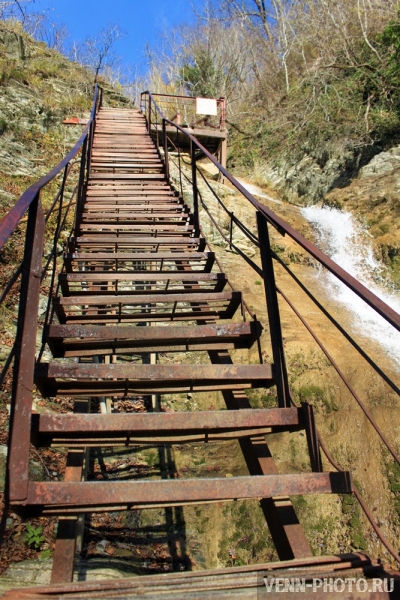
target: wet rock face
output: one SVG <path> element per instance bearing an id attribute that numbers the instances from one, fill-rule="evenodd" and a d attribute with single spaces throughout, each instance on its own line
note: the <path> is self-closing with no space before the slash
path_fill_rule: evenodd
<path id="1" fill-rule="evenodd" d="M 363 178 L 375 175 L 382 175 L 390 173 L 396 169 L 400 168 L 400 146 L 396 146 L 388 151 L 382 152 L 378 154 L 365 166 L 360 169 L 358 177 Z"/>
<path id="2" fill-rule="evenodd" d="M 278 165 L 264 164 L 262 170 L 262 179 L 277 190 L 287 202 L 301 206 L 311 205 L 321 201 L 325 205 L 339 209 L 354 212 L 362 223 L 366 225 L 373 239 L 375 256 L 390 267 L 392 280 L 397 287 L 400 283 L 400 146 L 395 146 L 391 149 L 380 152 L 378 146 L 363 149 L 359 151 L 332 149 L 327 148 L 325 153 L 306 154 L 295 164 L 283 161 Z"/>
<path id="3" fill-rule="evenodd" d="M 326 149 L 313 149 L 305 153 L 301 159 L 294 163 L 290 157 L 279 164 L 269 164 L 266 168 L 266 175 L 272 185 L 280 190 L 285 200 L 295 204 L 307 205 L 320 201 L 332 189 L 345 187 L 363 169 L 367 169 L 370 161 L 374 161 L 372 168 L 380 168 L 380 164 L 385 166 L 381 168 L 389 169 L 389 165 L 385 159 L 377 159 L 384 153 L 376 154 L 380 151 L 378 147 L 370 147 L 357 150 L 345 147 L 329 148 L 328 143 Z M 397 157 L 395 152 L 390 151 L 390 165 L 400 164 L 400 153 Z"/>

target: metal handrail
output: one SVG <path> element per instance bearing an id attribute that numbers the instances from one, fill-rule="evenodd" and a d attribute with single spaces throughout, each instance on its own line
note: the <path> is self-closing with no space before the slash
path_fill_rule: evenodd
<path id="1" fill-rule="evenodd" d="M 98 108 L 101 104 L 101 98 L 102 94 L 101 89 L 96 83 L 95 88 L 93 103 L 89 120 L 81 136 L 78 141 L 69 153 L 48 173 L 34 183 L 24 192 L 16 203 L 0 222 L 0 251 L 6 242 L 15 230 L 21 219 L 40 191 L 62 171 L 78 153 L 81 149 L 88 135 L 96 114 Z"/>
<path id="2" fill-rule="evenodd" d="M 174 95 L 161 93 L 155 93 L 151 95 L 154 98 L 160 98 L 162 103 L 171 105 L 178 102 L 180 103 L 180 109 L 191 106 L 193 107 L 196 102 L 197 98 L 196 96 L 191 96 L 175 94 Z M 218 113 L 215 117 L 217 123 L 218 120 L 218 125 L 215 125 L 215 128 L 220 130 L 221 132 L 226 130 L 226 101 L 224 96 L 219 98 L 214 98 L 217 104 L 217 111 Z M 177 115 L 176 115 L 170 119 L 173 123 Z M 180 123 L 179 119 L 177 123 Z"/>
<path id="3" fill-rule="evenodd" d="M 260 212 L 265 216 L 269 223 L 275 227 L 282 235 L 288 235 L 315 258 L 319 262 L 342 282 L 361 298 L 394 327 L 400 331 L 400 315 L 331 259 L 311 242 L 303 236 L 269 208 L 254 198 L 254 196 L 239 183 L 192 134 L 177 124 L 167 119 L 157 104 L 152 93 L 148 91 L 142 93 L 142 99 L 147 94 L 154 106 L 165 123 L 175 127 L 184 135 L 188 137 L 191 141 L 206 157 L 210 159 L 228 181 Z"/>

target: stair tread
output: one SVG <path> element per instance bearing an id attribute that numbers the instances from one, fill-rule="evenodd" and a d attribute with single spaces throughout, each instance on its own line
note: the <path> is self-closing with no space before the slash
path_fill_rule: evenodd
<path id="1" fill-rule="evenodd" d="M 104 231 L 101 240 L 96 239 L 101 236 L 91 235 L 93 236 L 85 235 L 80 235 L 71 239 L 75 242 L 79 244 L 92 243 L 90 242 L 99 243 L 128 243 L 132 245 L 145 244 L 166 245 L 170 244 L 175 245 L 175 244 L 188 245 L 198 245 L 202 240 L 201 238 L 185 237 L 171 237 L 167 236 L 161 237 L 138 237 L 134 239 L 130 236 L 126 235 L 125 237 L 112 235 L 104 235 Z"/>
<path id="2" fill-rule="evenodd" d="M 47 335 L 47 339 L 58 339 L 73 338 L 88 339 L 93 342 L 107 340 L 122 340 L 147 342 L 151 343 L 155 341 L 168 340 L 172 341 L 177 340 L 212 340 L 213 338 L 222 339 L 235 337 L 250 336 L 254 334 L 256 329 L 252 322 L 241 322 L 239 323 L 215 324 L 190 326 L 148 327 L 128 326 L 124 325 L 120 326 L 72 325 L 49 325 Z"/>
<path id="3" fill-rule="evenodd" d="M 216 411 L 160 413 L 141 413 L 95 414 L 59 414 L 55 415 L 41 414 L 37 417 L 37 433 L 57 433 L 61 434 L 80 433 L 87 435 L 88 433 L 129 432 L 136 435 L 152 432 L 159 434 L 183 431 L 190 432 L 246 429 L 277 426 L 294 426 L 303 424 L 302 408 L 271 408 L 231 411 L 226 410 Z"/>
<path id="4" fill-rule="evenodd" d="M 144 304 L 167 303 L 187 303 L 216 302 L 235 299 L 241 301 L 242 296 L 241 292 L 203 292 L 199 293 L 198 291 L 179 293 L 167 295 L 156 291 L 153 294 L 148 291 L 143 295 L 139 295 L 135 292 L 122 294 L 117 297 L 106 295 L 102 296 L 98 295 L 92 297 L 88 296 L 65 296 L 54 298 L 54 304 L 58 303 L 66 306 L 80 304 L 97 306 L 103 304 L 108 305 L 126 303 L 130 305 L 136 304 L 140 305 Z"/>
<path id="5" fill-rule="evenodd" d="M 111 222 L 115 220 L 138 221 L 143 221 L 144 223 L 163 219 L 163 222 L 168 219 L 173 223 L 179 223 L 178 219 L 186 221 L 190 218 L 188 210 L 181 207 L 177 208 L 173 206 L 170 210 L 157 211 L 153 209 L 143 209 L 132 212 L 128 212 L 128 210 L 132 211 L 132 207 L 130 207 L 123 212 L 121 212 L 121 207 L 111 213 L 100 212 L 91 207 L 89 210 L 86 206 L 83 215 L 83 223 L 96 222 L 103 223 L 103 220 L 106 219 Z"/>
<path id="6" fill-rule="evenodd" d="M 195 252 L 189 253 L 167 252 L 162 252 L 156 253 L 152 252 L 118 253 L 112 252 L 108 253 L 104 252 L 89 253 L 79 252 L 74 253 L 66 253 L 64 256 L 65 259 L 74 260 L 121 260 L 122 262 L 126 260 L 139 261 L 160 261 L 164 260 L 181 261 L 196 261 L 215 257 L 214 252 Z"/>
<path id="7" fill-rule="evenodd" d="M 141 169 L 146 168 L 163 168 L 163 163 L 159 160 L 154 161 L 150 163 L 144 163 L 146 162 L 138 163 L 134 161 L 132 162 L 109 162 L 111 161 L 106 162 L 96 160 L 92 160 L 91 165 L 91 170 L 97 169 L 100 165 L 103 168 L 119 169 L 130 168 L 128 169 L 137 168 Z"/>
<path id="8" fill-rule="evenodd" d="M 83 271 L 85 272 L 62 273 L 58 276 L 60 281 L 82 282 L 99 281 L 150 281 L 172 280 L 183 281 L 207 281 L 222 280 L 226 281 L 226 275 L 223 273 L 205 273 L 198 271 L 189 272 L 175 271 L 170 271 L 166 273 L 149 273 L 140 271 L 138 272 L 105 272 L 100 273 L 91 271 Z"/>
<path id="9" fill-rule="evenodd" d="M 270 364 L 199 365 L 165 364 L 150 365 L 146 364 L 126 364 L 68 363 L 53 362 L 36 364 L 36 377 L 86 379 L 97 379 L 102 378 L 106 380 L 115 379 L 124 379 L 142 381 L 173 381 L 180 380 L 184 381 L 193 380 L 217 380 L 221 382 L 225 380 L 244 381 L 267 380 L 272 379 L 272 370 Z"/>
<path id="10" fill-rule="evenodd" d="M 119 351 L 123 354 L 133 354 L 152 351 L 172 352 L 216 348 L 221 349 L 250 348 L 261 333 L 261 325 L 257 322 L 197 325 L 146 327 L 123 325 L 114 325 L 106 326 L 77 324 L 63 325 L 50 325 L 46 332 L 46 338 L 54 356 L 93 356 L 100 350 L 105 354 L 115 354 Z"/>
<path id="11" fill-rule="evenodd" d="M 70 506 L 74 509 L 89 506 L 94 507 L 122 505 L 136 506 L 141 505 L 154 505 L 178 503 L 182 504 L 195 502 L 244 498 L 264 498 L 278 496 L 302 495 L 307 494 L 350 493 L 354 490 L 350 472 L 329 472 L 327 473 L 311 473 L 247 476 L 224 478 L 152 480 L 130 481 L 60 482 L 30 482 L 26 503 L 31 505 Z"/>
<path id="12" fill-rule="evenodd" d="M 185 393 L 203 391 L 246 389 L 273 386 L 274 382 L 271 364 L 245 365 L 187 365 L 165 364 L 147 365 L 134 363 L 124 364 L 65 363 L 52 362 L 35 365 L 35 382 L 44 397 L 61 395 L 108 396 L 123 397 L 140 394 Z"/>
<path id="13" fill-rule="evenodd" d="M 83 222 L 82 221 L 79 230 L 82 235 L 87 231 L 92 234 L 101 235 L 109 231 L 134 232 L 136 236 L 139 232 L 143 232 L 143 234 L 148 234 L 154 231 L 156 235 L 162 236 L 160 235 L 173 232 L 177 235 L 182 234 L 188 234 L 188 235 L 194 231 L 194 226 L 189 224 L 186 220 L 171 224 L 160 222 L 156 222 L 144 224 L 136 224 L 132 223 L 128 224 L 103 222 L 95 224 Z"/>
<path id="14" fill-rule="evenodd" d="M 111 174 L 104 173 L 98 174 L 94 173 L 90 173 L 89 180 L 95 181 L 101 180 L 105 181 L 112 180 L 135 180 L 150 179 L 148 180 L 155 179 L 165 179 L 165 175 L 161 173 L 162 174 L 155 174 L 157 173 L 151 174 L 144 173 L 130 174 Z"/>

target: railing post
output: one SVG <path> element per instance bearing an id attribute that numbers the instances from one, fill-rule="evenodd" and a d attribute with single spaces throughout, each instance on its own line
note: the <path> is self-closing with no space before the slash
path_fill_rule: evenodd
<path id="1" fill-rule="evenodd" d="M 74 227 L 72 228 L 76 231 L 81 218 L 83 198 L 84 192 L 85 176 L 87 155 L 88 137 L 89 133 L 85 139 L 82 149 L 80 169 L 77 197 L 75 212 Z"/>
<path id="2" fill-rule="evenodd" d="M 156 141 L 156 145 L 158 153 L 159 153 L 159 148 L 160 144 L 159 141 L 159 126 L 158 119 L 159 115 L 157 109 L 155 112 L 155 125 Z"/>
<path id="3" fill-rule="evenodd" d="M 150 136 L 151 134 L 151 98 L 150 94 L 149 93 L 148 100 L 148 130 Z"/>
<path id="4" fill-rule="evenodd" d="M 93 142 L 95 125 L 96 121 L 96 115 L 94 119 L 91 123 L 88 134 L 88 145 L 87 152 L 86 173 L 86 181 L 88 180 L 89 176 L 90 169 L 91 163 L 92 148 Z"/>
<path id="5" fill-rule="evenodd" d="M 195 147 L 193 143 L 192 139 L 190 139 L 190 151 L 192 171 L 192 178 L 193 200 L 193 210 L 194 220 L 195 236 L 198 236 L 200 231 L 199 211 L 198 200 L 197 175 L 196 163 L 195 158 Z"/>
<path id="6" fill-rule="evenodd" d="M 162 121 L 163 143 L 164 150 L 165 170 L 165 174 L 168 181 L 169 181 L 169 164 L 168 145 L 166 127 L 166 123 L 164 118 Z"/>
<path id="7" fill-rule="evenodd" d="M 27 225 L 25 249 L 23 264 L 18 320 L 12 396 L 9 451 L 8 460 L 9 500 L 13 502 L 23 501 L 27 498 L 32 400 L 36 347 L 36 339 L 41 277 L 45 222 L 45 218 L 38 193 L 30 205 Z"/>
<path id="8" fill-rule="evenodd" d="M 257 223 L 260 248 L 261 261 L 262 265 L 270 331 L 271 340 L 274 364 L 274 374 L 276 382 L 279 408 L 290 408 L 291 402 L 284 352 L 278 301 L 273 266 L 267 222 L 266 218 L 261 212 L 257 211 Z"/>
<path id="9" fill-rule="evenodd" d="M 178 154 L 179 173 L 180 185 L 180 194 L 181 198 L 183 198 L 183 194 L 182 177 L 181 157 L 181 151 L 179 143 L 179 136 L 180 132 L 177 128 L 177 134 Z"/>
<path id="10" fill-rule="evenodd" d="M 220 106 L 220 131 L 225 131 L 226 129 L 226 101 L 224 97 L 219 98 Z"/>
<path id="11" fill-rule="evenodd" d="M 229 246 L 231 250 L 232 248 L 233 228 L 233 220 L 234 212 L 232 211 L 230 211 L 230 229 Z"/>

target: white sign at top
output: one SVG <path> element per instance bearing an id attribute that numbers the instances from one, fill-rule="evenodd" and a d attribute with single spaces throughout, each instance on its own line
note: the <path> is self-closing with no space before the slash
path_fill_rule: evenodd
<path id="1" fill-rule="evenodd" d="M 213 99 L 203 98 L 196 97 L 196 114 L 200 115 L 204 115 L 217 116 L 217 100 Z"/>

